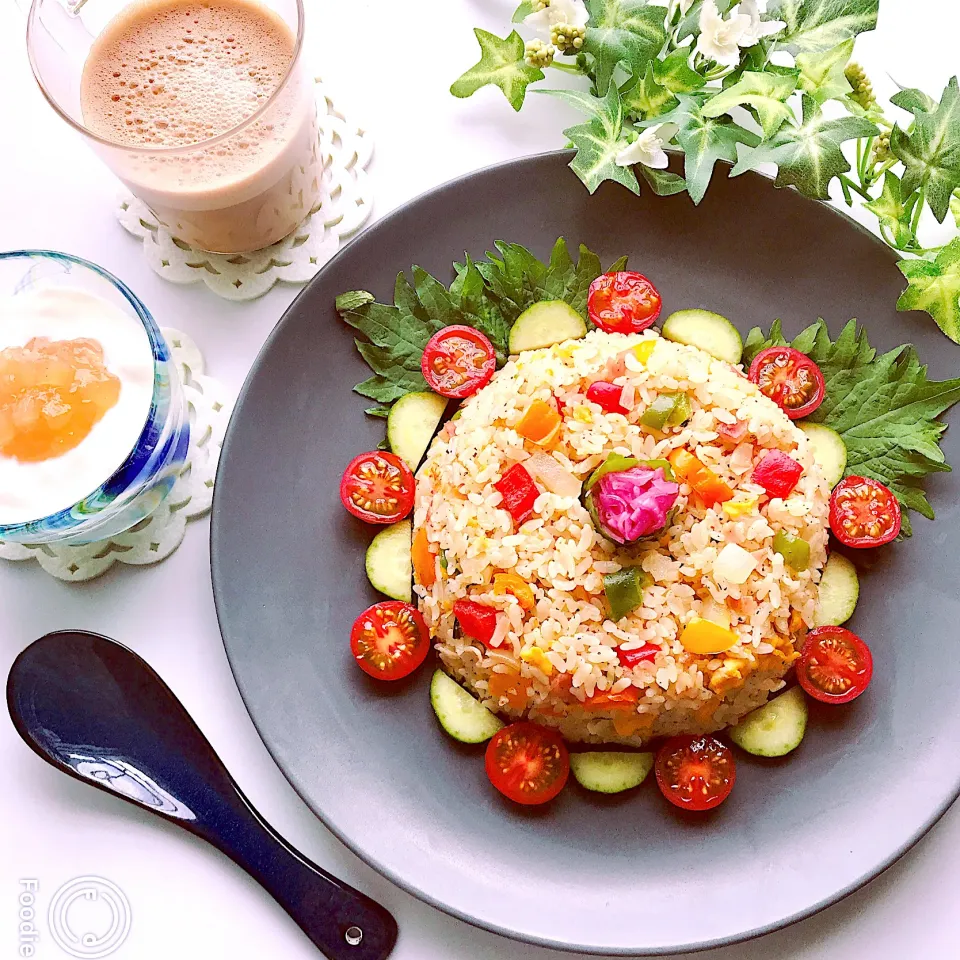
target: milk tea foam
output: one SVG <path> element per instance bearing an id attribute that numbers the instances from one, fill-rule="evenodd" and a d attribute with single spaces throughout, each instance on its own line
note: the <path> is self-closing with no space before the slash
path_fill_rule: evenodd
<path id="1" fill-rule="evenodd" d="M 231 253 L 259 249 L 287 235 L 317 202 L 321 169 L 317 151 L 316 111 L 312 83 L 297 70 L 260 117 L 221 141 L 205 143 L 241 124 L 268 102 L 284 80 L 294 55 L 296 36 L 280 16 L 256 0 L 141 0 L 125 7 L 93 42 L 84 66 L 81 84 L 81 109 L 86 126 L 118 146 L 103 149 L 109 165 L 179 238 L 204 249 Z"/>

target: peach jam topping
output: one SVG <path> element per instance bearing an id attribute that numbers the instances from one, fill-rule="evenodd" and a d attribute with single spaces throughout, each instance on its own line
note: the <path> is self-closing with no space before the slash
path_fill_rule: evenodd
<path id="1" fill-rule="evenodd" d="M 51 340 L 45 337 L 34 337 L 23 347 L 8 347 L 0 352 L 0 455 L 23 461 L 37 462 L 56 457 L 78 446 L 107 412 L 119 401 L 121 381 L 105 367 L 103 346 L 95 339 Z"/>

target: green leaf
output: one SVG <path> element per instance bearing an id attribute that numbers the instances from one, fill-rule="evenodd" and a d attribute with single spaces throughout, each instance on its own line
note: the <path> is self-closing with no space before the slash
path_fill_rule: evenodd
<path id="1" fill-rule="evenodd" d="M 372 417 L 381 418 L 388 418 L 390 409 L 389 406 L 381 405 L 377 405 L 365 409 L 365 414 Z"/>
<path id="2" fill-rule="evenodd" d="M 642 120 L 658 116 L 674 108 L 679 101 L 668 88 L 658 83 L 655 77 L 653 63 L 648 63 L 643 78 L 629 83 L 621 90 L 620 95 L 624 112 L 629 116 Z"/>
<path id="3" fill-rule="evenodd" d="M 938 102 L 922 91 L 916 88 L 902 88 L 890 98 L 892 103 L 908 112 L 915 114 L 919 112 L 929 112 L 936 109 Z"/>
<path id="4" fill-rule="evenodd" d="M 645 73 L 647 63 L 656 58 L 667 38 L 664 22 L 665 14 L 663 7 L 651 6 L 644 0 L 585 0 L 590 16 L 587 26 L 583 50 L 594 58 L 594 68 L 598 93 L 602 96 L 607 93 L 616 67 L 622 64 L 629 74 L 639 77 Z"/>
<path id="5" fill-rule="evenodd" d="M 829 198 L 828 187 L 833 178 L 849 170 L 850 166 L 839 147 L 847 140 L 875 135 L 880 132 L 876 126 L 864 118 L 849 116 L 827 120 L 814 98 L 803 94 L 803 120 L 799 126 L 785 124 L 773 138 L 752 149 L 741 149 L 737 163 L 730 175 L 735 176 L 769 161 L 778 165 L 775 186 L 794 186 L 807 196 L 825 200 Z"/>
<path id="6" fill-rule="evenodd" d="M 863 475 L 879 480 L 893 490 L 904 506 L 904 534 L 911 533 L 907 508 L 932 519 L 934 513 L 922 489 L 923 478 L 931 473 L 949 470 L 938 442 L 947 426 L 935 418 L 960 400 L 960 378 L 941 382 L 929 381 L 912 345 L 900 347 L 878 357 L 854 319 L 849 322 L 835 341 L 831 341 L 826 325 L 821 319 L 794 339 L 792 345 L 815 361 L 823 372 L 827 398 L 809 419 L 826 425 L 840 433 L 848 452 L 846 475 Z M 767 338 L 757 329 L 748 333 L 747 342 L 755 351 L 783 340 L 778 321 Z"/>
<path id="7" fill-rule="evenodd" d="M 950 207 L 957 225 L 958 229 L 960 229 L 960 193 L 955 193 L 950 202 Z"/>
<path id="8" fill-rule="evenodd" d="M 512 23 L 521 23 L 527 16 L 532 15 L 535 11 L 533 5 L 532 0 L 522 0 L 512 16 Z"/>
<path id="9" fill-rule="evenodd" d="M 902 246 L 915 239 L 911 228 L 910 213 L 904 203 L 901 180 L 890 169 L 884 173 L 884 180 L 881 196 L 862 205 L 875 214 L 884 228 L 893 235 L 896 243 Z"/>
<path id="10" fill-rule="evenodd" d="M 684 152 L 685 176 L 688 194 L 696 205 L 701 201 L 710 182 L 715 164 L 719 160 L 736 161 L 738 143 L 754 146 L 760 141 L 757 136 L 725 118 L 708 118 L 703 116 L 701 109 L 705 99 L 702 94 L 680 95 L 678 108 L 656 119 L 658 123 L 673 122 L 679 126 L 676 138 Z"/>
<path id="11" fill-rule="evenodd" d="M 544 74 L 540 69 L 529 65 L 524 61 L 525 43 L 515 30 L 504 39 L 476 27 L 474 32 L 481 49 L 481 59 L 452 84 L 450 91 L 456 97 L 467 98 L 484 86 L 492 84 L 500 88 L 515 110 L 519 111 L 523 103 L 527 86 L 531 83 L 544 78 Z"/>
<path id="12" fill-rule="evenodd" d="M 851 92 L 852 88 L 844 73 L 853 51 L 854 40 L 850 39 L 823 53 L 806 53 L 797 55 L 796 64 L 800 71 L 798 88 L 821 104 L 832 99 L 839 99 Z"/>
<path id="13" fill-rule="evenodd" d="M 681 176 L 668 171 L 651 168 L 641 164 L 639 170 L 646 181 L 658 196 L 670 196 L 687 191 L 686 180 Z"/>
<path id="14" fill-rule="evenodd" d="M 794 116 L 785 102 L 797 87 L 797 77 L 767 73 L 745 72 L 736 83 L 714 96 L 705 103 L 701 111 L 703 117 L 714 118 L 731 112 L 735 107 L 746 106 L 753 109 L 766 137 L 771 137 L 787 119 Z"/>
<path id="15" fill-rule="evenodd" d="M 605 179 L 616 181 L 635 193 L 639 193 L 639 186 L 632 168 L 618 166 L 615 158 L 626 145 L 622 135 L 623 112 L 619 94 L 616 85 L 611 85 L 604 100 L 602 112 L 586 123 L 562 131 L 578 151 L 569 165 L 586 186 L 591 195 Z"/>
<path id="16" fill-rule="evenodd" d="M 664 59 L 654 61 L 654 75 L 657 82 L 674 94 L 690 93 L 704 86 L 706 82 L 704 78 L 689 66 L 690 48 L 681 48 L 674 51 Z"/>
<path id="17" fill-rule="evenodd" d="M 910 284 L 897 301 L 897 310 L 923 310 L 930 314 L 944 333 L 955 342 L 960 343 L 960 238 L 955 238 L 939 252 L 935 260 L 918 259 L 902 260 L 897 264 Z"/>
<path id="18" fill-rule="evenodd" d="M 336 310 L 340 312 L 356 309 L 375 300 L 374 295 L 366 291 L 357 290 L 345 292 L 337 297 L 335 302 Z"/>
<path id="19" fill-rule="evenodd" d="M 912 131 L 905 131 L 896 124 L 891 133 L 890 145 L 893 153 L 904 163 L 903 192 L 908 195 L 923 186 L 927 203 L 937 220 L 942 223 L 948 213 L 951 195 L 960 185 L 960 89 L 956 75 L 949 82 L 938 105 L 931 102 L 926 110 L 924 98 L 916 96 L 920 91 L 904 90 L 891 99 L 898 105 L 912 111 L 915 117 Z"/>
<path id="20" fill-rule="evenodd" d="M 845 41 L 876 27 L 880 0 L 779 0 L 769 7 L 765 19 L 774 19 L 784 21 L 787 27 L 776 37 L 776 46 L 794 53 L 816 53 L 830 50 Z"/>

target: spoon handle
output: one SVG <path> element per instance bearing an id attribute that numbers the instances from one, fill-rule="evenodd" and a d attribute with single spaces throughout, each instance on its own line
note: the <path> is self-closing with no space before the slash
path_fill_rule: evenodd
<path id="1" fill-rule="evenodd" d="M 397 937 L 397 924 L 391 914 L 373 900 L 334 877 L 296 851 L 269 825 L 237 789 L 237 803 L 231 803 L 214 829 L 200 827 L 194 831 L 223 852 L 261 884 L 296 922 L 311 941 L 331 960 L 384 960 L 393 948 Z"/>

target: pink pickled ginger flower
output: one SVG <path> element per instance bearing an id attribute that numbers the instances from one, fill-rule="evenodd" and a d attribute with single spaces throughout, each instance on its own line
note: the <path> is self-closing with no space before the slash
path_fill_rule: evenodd
<path id="1" fill-rule="evenodd" d="M 679 484 L 665 479 L 663 467 L 652 469 L 642 466 L 637 466 L 624 471 L 608 473 L 600 479 L 593 493 L 598 518 L 606 534 L 615 541 L 622 544 L 633 542 L 663 529 L 666 524 L 668 514 L 678 498 Z"/>

